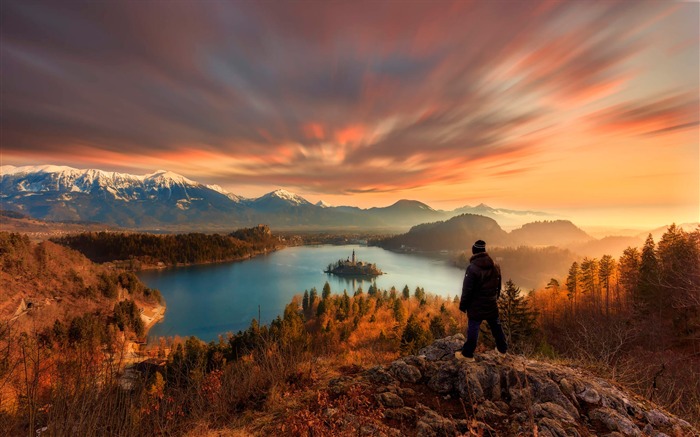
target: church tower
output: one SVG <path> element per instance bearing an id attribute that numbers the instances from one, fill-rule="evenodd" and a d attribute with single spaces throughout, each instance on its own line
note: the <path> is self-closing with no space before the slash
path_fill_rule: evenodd
<path id="1" fill-rule="evenodd" d="M 353 249 L 352 258 L 352 264 L 355 265 L 356 263 L 355 252 Z"/>

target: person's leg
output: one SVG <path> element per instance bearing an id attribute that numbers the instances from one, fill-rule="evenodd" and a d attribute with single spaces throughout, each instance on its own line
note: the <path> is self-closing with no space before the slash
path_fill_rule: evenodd
<path id="1" fill-rule="evenodd" d="M 500 353 L 506 353 L 508 348 L 505 336 L 499 318 L 486 320 L 489 326 L 495 340 L 497 348 Z"/>
<path id="2" fill-rule="evenodd" d="M 477 345 L 478 338 L 480 325 L 482 320 L 469 319 L 468 322 L 467 339 L 463 346 L 462 351 L 463 356 L 470 358 L 472 358 Z"/>

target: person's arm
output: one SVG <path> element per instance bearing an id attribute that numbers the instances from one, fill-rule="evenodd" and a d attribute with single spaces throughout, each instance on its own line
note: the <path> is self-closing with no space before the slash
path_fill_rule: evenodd
<path id="1" fill-rule="evenodd" d="M 498 287 L 497 298 L 501 298 L 500 297 L 502 286 L 502 278 L 500 266 L 497 263 L 495 266 L 498 277 Z"/>
<path id="2" fill-rule="evenodd" d="M 472 295 L 472 291 L 474 288 L 476 276 L 472 269 L 471 265 L 467 268 L 463 283 L 462 292 L 459 307 L 460 311 L 466 312 L 468 308 L 471 301 Z"/>

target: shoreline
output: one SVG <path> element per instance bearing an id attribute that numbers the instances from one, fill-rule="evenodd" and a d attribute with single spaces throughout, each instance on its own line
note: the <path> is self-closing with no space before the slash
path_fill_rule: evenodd
<path id="1" fill-rule="evenodd" d="M 220 264 L 243 261 L 248 260 L 263 255 L 267 255 L 291 246 L 276 246 L 272 249 L 263 250 L 253 252 L 243 256 L 239 257 L 222 260 L 215 260 L 187 263 L 183 263 L 167 264 L 160 262 L 164 265 L 152 264 L 142 264 L 137 268 L 120 267 L 120 263 L 128 263 L 132 260 L 118 260 L 110 261 L 104 264 L 111 264 L 118 268 L 123 268 L 126 270 L 136 272 L 168 269 L 213 264 Z"/>
<path id="2" fill-rule="evenodd" d="M 144 337 L 148 338 L 147 337 L 150 330 L 154 325 L 163 320 L 165 316 L 165 312 L 167 307 L 165 303 L 160 303 L 153 308 L 149 308 L 154 312 L 151 316 L 145 314 L 146 310 L 141 313 L 141 318 L 144 323 Z"/>

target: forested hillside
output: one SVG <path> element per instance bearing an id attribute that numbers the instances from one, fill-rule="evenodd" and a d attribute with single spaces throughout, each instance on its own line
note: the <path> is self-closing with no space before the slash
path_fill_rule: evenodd
<path id="1" fill-rule="evenodd" d="M 549 246 L 556 245 L 561 246 L 573 243 L 587 242 L 594 239 L 592 237 L 568 220 L 555 220 L 553 221 L 539 221 L 526 224 L 521 227 L 510 232 L 509 236 L 513 245 L 525 244 L 535 246 Z"/>
<path id="2" fill-rule="evenodd" d="M 99 386 L 107 379 L 114 379 L 128 358 L 133 341 L 144 335 L 148 322 L 142 316 L 142 311 L 162 308 L 160 293 L 143 285 L 134 274 L 95 264 L 78 252 L 50 242 L 32 243 L 26 235 L 0 231 L 0 435 L 33 435 L 38 416 L 45 413 L 52 400 L 75 402 L 79 399 L 69 399 L 73 392 L 63 391 L 63 385 Z M 18 418 L 23 425 L 16 428 L 7 424 Z"/>
<path id="3" fill-rule="evenodd" d="M 508 235 L 501 228 L 495 220 L 483 216 L 471 214 L 463 214 L 448 220 L 423 224 L 412 227 L 408 233 L 386 238 L 374 243 L 383 248 L 395 250 L 399 249 L 408 250 L 434 251 L 447 250 L 459 250 L 471 246 L 476 239 L 483 239 L 494 245 L 503 245 L 508 244 Z"/>
<path id="4" fill-rule="evenodd" d="M 48 241 L 33 243 L 23 234 L 0 232 L 0 281 L 2 288 L 0 295 L 0 320 L 7 322 L 11 319 L 15 325 L 37 328 L 51 324 L 57 319 L 62 319 L 90 312 L 101 313 L 110 313 L 115 302 L 120 299 L 145 299 L 151 301 L 160 301 L 159 291 L 147 288 L 131 273 L 121 272 L 93 263 L 80 253 Z M 30 308 L 20 309 L 22 301 Z"/>
<path id="5" fill-rule="evenodd" d="M 141 265 L 154 265 L 160 262 L 166 265 L 188 264 L 227 261 L 247 258 L 261 252 L 271 251 L 282 246 L 279 239 L 272 235 L 268 226 L 262 225 L 254 228 L 242 229 L 227 235 L 195 233 L 162 235 L 142 233 L 93 232 L 69 235 L 52 239 L 56 243 L 67 246 L 82 253 L 94 262 L 123 261 L 131 261 L 131 267 L 136 268 Z"/>
<path id="6" fill-rule="evenodd" d="M 650 234 L 642 248 L 630 247 L 618 259 L 603 254 L 599 258 L 587 257 L 573 263 L 558 276 L 552 277 L 545 288 L 538 290 L 531 295 L 531 302 L 538 311 L 540 325 L 548 343 L 555 351 L 563 356 L 599 367 L 649 398 L 671 406 L 678 412 L 697 421 L 700 417 L 700 228 L 688 233 L 674 225 L 670 225 L 657 244 Z"/>

